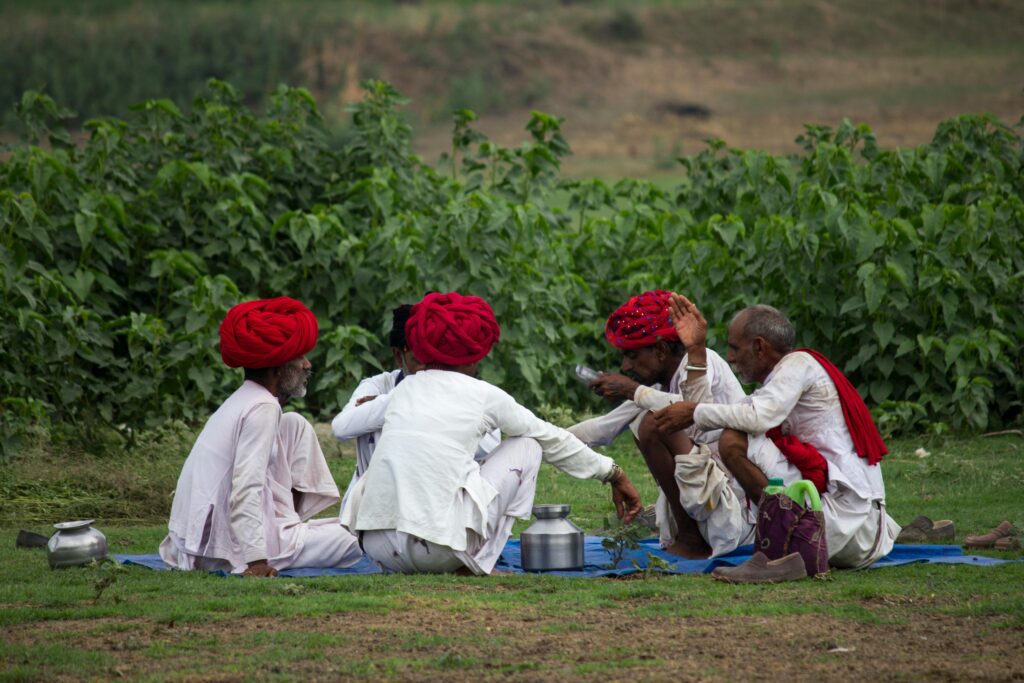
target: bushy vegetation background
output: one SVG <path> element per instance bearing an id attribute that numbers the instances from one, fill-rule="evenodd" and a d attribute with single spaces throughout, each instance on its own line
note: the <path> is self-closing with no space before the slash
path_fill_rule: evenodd
<path id="1" fill-rule="evenodd" d="M 713 324 L 713 344 L 737 309 L 755 302 L 773 303 L 793 318 L 802 344 L 822 349 L 846 371 L 882 420 L 884 431 L 925 427 L 987 429 L 1020 420 L 1024 378 L 1020 349 L 1024 341 L 1024 145 L 1018 132 L 990 116 L 963 116 L 941 123 L 931 143 L 914 149 L 880 149 L 867 126 L 807 127 L 802 155 L 778 156 L 711 143 L 705 152 L 681 159 L 684 176 L 671 190 L 643 181 L 560 180 L 558 163 L 569 151 L 558 118 L 535 112 L 527 125 L 528 140 L 515 148 L 501 148 L 473 130 L 473 112 L 456 112 L 451 154 L 433 169 L 413 154 L 399 95 L 385 82 L 371 81 L 342 138 L 325 132 L 313 97 L 303 89 L 279 88 L 264 113 L 253 112 L 229 84 L 215 81 L 186 109 L 169 100 L 148 100 L 134 107 L 128 119 L 100 118 L 86 122 L 87 140 L 75 145 L 60 122 L 73 115 L 45 95 L 29 90 L 16 110 L 29 137 L 5 150 L 0 167 L 0 425 L 7 450 L 28 424 L 74 425 L 80 435 L 109 425 L 128 433 L 172 419 L 204 417 L 241 377 L 220 365 L 215 334 L 224 311 L 239 300 L 287 294 L 307 302 L 321 319 L 321 341 L 314 353 L 315 385 L 302 409 L 325 418 L 338 409 L 359 377 L 380 367 L 391 308 L 433 289 L 477 294 L 489 299 L 502 326 L 502 339 L 482 373 L 529 404 L 580 406 L 589 399 L 574 383 L 570 368 L 579 361 L 610 370 L 617 362 L 601 333 L 608 312 L 634 292 L 661 287 L 681 291 L 697 301 Z"/>

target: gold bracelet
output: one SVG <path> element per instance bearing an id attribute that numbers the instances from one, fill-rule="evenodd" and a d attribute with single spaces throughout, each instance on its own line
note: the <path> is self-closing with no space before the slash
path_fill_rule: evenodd
<path id="1" fill-rule="evenodd" d="M 612 484 L 618 477 L 622 472 L 623 474 L 623 469 L 617 464 L 613 463 L 612 467 L 609 473 L 602 481 L 605 484 Z"/>

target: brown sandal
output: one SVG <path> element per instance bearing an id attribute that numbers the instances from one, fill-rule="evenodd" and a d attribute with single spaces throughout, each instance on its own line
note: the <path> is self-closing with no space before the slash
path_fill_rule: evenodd
<path id="1" fill-rule="evenodd" d="M 964 542 L 964 546 L 968 548 L 996 548 L 999 543 L 1000 545 L 999 549 L 1012 549 L 1009 547 L 1011 537 L 1016 541 L 1017 531 L 1009 521 L 1003 521 L 989 533 L 981 535 L 972 535 L 967 537 Z M 1019 547 L 1019 540 L 1016 545 Z"/>
<path id="2" fill-rule="evenodd" d="M 952 541 L 955 537 L 955 526 L 953 520 L 939 520 L 934 522 L 926 516 L 918 516 L 909 524 L 903 527 L 896 540 L 897 543 L 920 543 L 928 541 Z"/>

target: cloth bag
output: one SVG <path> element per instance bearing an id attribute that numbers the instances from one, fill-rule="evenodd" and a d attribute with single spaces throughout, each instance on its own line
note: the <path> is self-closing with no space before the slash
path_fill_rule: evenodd
<path id="1" fill-rule="evenodd" d="M 779 559 L 793 552 L 798 552 L 804 561 L 808 577 L 828 572 L 828 553 L 823 512 L 805 507 L 784 493 L 774 494 L 764 493 L 759 503 L 755 535 L 755 549 L 765 554 L 769 560 Z"/>

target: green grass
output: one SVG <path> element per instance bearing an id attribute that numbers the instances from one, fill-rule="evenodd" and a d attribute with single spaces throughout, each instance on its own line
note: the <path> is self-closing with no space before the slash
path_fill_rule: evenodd
<path id="1" fill-rule="evenodd" d="M 897 632 L 918 624 L 971 623 L 979 639 L 1004 638 L 1024 627 L 1024 562 L 994 567 L 921 565 L 862 572 L 835 572 L 827 579 L 773 586 L 732 586 L 697 576 L 662 576 L 630 580 L 573 580 L 542 575 L 481 578 L 445 576 L 369 576 L 248 580 L 195 573 L 159 572 L 114 564 L 50 571 L 43 550 L 15 550 L 10 542 L 0 544 L 0 658 L 7 663 L 0 680 L 33 680 L 43 678 L 269 678 L 334 677 L 415 678 L 564 677 L 666 675 L 681 662 L 652 649 L 643 640 L 611 634 L 614 624 L 671 625 L 696 637 L 725 623 L 754 638 L 782 622 L 852 624 L 868 632 Z M 885 467 L 890 513 L 903 522 L 918 514 L 955 520 L 958 537 L 986 530 L 1003 519 L 1024 523 L 1020 491 L 1024 478 L 1023 439 L 1012 435 L 990 438 L 893 441 Z M 57 494 L 75 499 L 65 510 L 97 517 L 114 553 L 153 553 L 165 531 L 166 506 L 153 508 L 144 525 L 127 525 L 113 520 L 132 518 L 139 504 L 125 496 L 91 510 L 85 504 L 132 476 L 175 470 L 183 458 L 188 431 L 177 428 L 144 444 L 146 455 L 133 450 L 65 459 L 68 480 L 54 490 L 42 477 L 54 476 L 63 446 L 41 445 L 30 455 L 0 463 L 4 487 L 22 487 L 23 499 L 4 502 L 0 535 L 12 541 L 19 526 L 46 531 L 39 517 L 42 505 L 24 498 L 34 492 L 51 502 Z M 544 466 L 536 501 L 572 503 L 574 520 L 588 530 L 598 529 L 612 512 L 607 486 L 572 479 Z M 628 469 L 647 501 L 653 501 L 655 488 L 628 439 L 620 439 L 607 451 Z M 342 487 L 347 481 L 354 459 L 327 440 L 332 469 Z M 168 499 L 174 478 L 161 474 L 145 504 Z M 713 678 L 725 675 L 721 659 L 710 652 L 696 663 Z M 567 660 L 555 659 L 546 641 L 577 648 Z M 76 488 L 67 485 L 85 463 L 94 473 Z M 920 446 L 930 451 L 924 459 L 913 453 Z"/>

